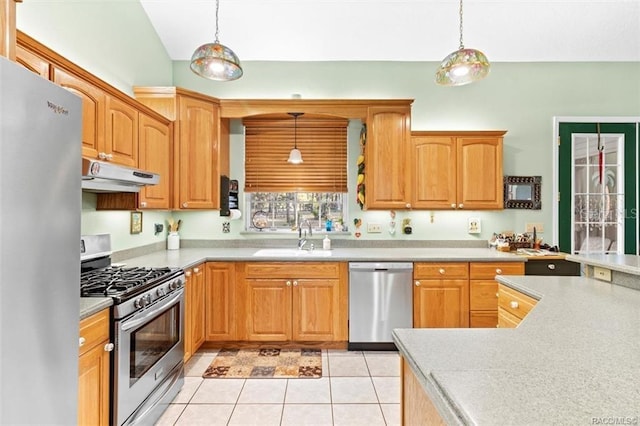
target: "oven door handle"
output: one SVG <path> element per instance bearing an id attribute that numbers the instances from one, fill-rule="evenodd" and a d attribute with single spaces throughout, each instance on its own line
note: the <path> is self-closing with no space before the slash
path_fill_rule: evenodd
<path id="1" fill-rule="evenodd" d="M 145 323 L 148 319 L 165 310 L 176 301 L 182 297 L 184 291 L 181 289 L 174 295 L 169 298 L 162 300 L 161 303 L 156 303 L 156 305 L 161 305 L 155 308 L 144 312 L 140 314 L 142 316 L 138 317 L 136 314 L 131 318 L 122 322 L 120 328 L 123 332 L 133 328 Z"/>

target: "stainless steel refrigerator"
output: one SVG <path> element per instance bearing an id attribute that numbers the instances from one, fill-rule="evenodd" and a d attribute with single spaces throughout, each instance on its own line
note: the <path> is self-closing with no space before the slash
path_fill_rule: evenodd
<path id="1" fill-rule="evenodd" d="M 79 257 L 81 206 L 81 134 L 82 104 L 80 98 L 8 60 L 0 56 L 0 332 L 0 424 L 48 424 L 70 425 L 77 423 L 79 303 Z"/>

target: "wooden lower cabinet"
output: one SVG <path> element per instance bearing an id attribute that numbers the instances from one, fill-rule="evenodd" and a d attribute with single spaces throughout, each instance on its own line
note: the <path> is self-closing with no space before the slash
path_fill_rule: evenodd
<path id="1" fill-rule="evenodd" d="M 498 324 L 498 284 L 495 278 L 498 275 L 524 275 L 524 262 L 471 262 L 469 266 L 470 286 L 470 315 L 469 326 L 472 328 L 495 328 Z"/>
<path id="2" fill-rule="evenodd" d="M 205 341 L 232 341 L 237 340 L 237 325 L 236 306 L 237 302 L 236 295 L 235 263 L 231 262 L 206 262 L 206 268 L 205 291 Z"/>
<path id="3" fill-rule="evenodd" d="M 468 263 L 464 262 L 453 262 L 449 263 L 414 263 L 414 316 L 413 327 L 418 328 L 456 328 L 469 326 L 469 296 Z"/>
<path id="4" fill-rule="evenodd" d="M 308 341 L 327 342 L 347 340 L 347 264 L 335 262 L 292 263 L 252 262 L 239 264 L 238 271 L 239 306 L 238 317 L 243 319 L 242 323 L 238 322 L 238 340 L 279 342 L 288 341 Z"/>
<path id="5" fill-rule="evenodd" d="M 78 407 L 78 425 L 109 425 L 110 386 L 110 352 L 114 349 L 109 339 L 109 327 L 110 315 L 108 308 L 80 321 L 80 330 Z"/>
<path id="6" fill-rule="evenodd" d="M 190 359 L 205 341 L 205 290 L 204 286 L 205 278 L 205 269 L 204 263 L 185 270 L 185 312 L 184 319 L 185 323 L 184 348 L 184 358 L 185 362 Z"/>
<path id="7" fill-rule="evenodd" d="M 401 380 L 402 384 L 401 389 L 401 424 L 409 426 L 444 425 L 445 423 L 432 402 L 425 392 L 422 386 L 413 372 L 405 359 L 401 357 Z"/>
<path id="8" fill-rule="evenodd" d="M 503 284 L 498 284 L 498 328 L 516 328 L 520 323 L 533 308 L 537 302 L 537 300 Z"/>

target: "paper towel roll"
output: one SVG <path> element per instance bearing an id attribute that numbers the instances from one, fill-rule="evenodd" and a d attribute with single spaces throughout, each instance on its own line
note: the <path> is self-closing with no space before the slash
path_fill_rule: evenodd
<path id="1" fill-rule="evenodd" d="M 231 220 L 240 219 L 242 215 L 241 211 L 237 209 L 231 209 L 229 219 Z"/>

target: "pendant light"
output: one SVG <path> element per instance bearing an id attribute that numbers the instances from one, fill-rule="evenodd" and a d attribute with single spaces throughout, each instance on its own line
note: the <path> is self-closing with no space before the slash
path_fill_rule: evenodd
<path id="1" fill-rule="evenodd" d="M 229 81 L 238 79 L 244 74 L 238 57 L 231 49 L 219 43 L 218 30 L 218 22 L 219 0 L 216 0 L 215 21 L 215 41 L 198 47 L 192 55 L 190 67 L 193 72 L 202 77 L 213 80 L 222 81 Z"/>
<path id="2" fill-rule="evenodd" d="M 287 162 L 293 164 L 299 164 L 303 162 L 302 156 L 300 150 L 297 149 L 297 118 L 305 113 L 299 112 L 290 112 L 288 114 L 294 117 L 294 148 L 290 152 Z"/>
<path id="3" fill-rule="evenodd" d="M 490 70 L 490 65 L 488 60 L 484 54 L 478 50 L 465 48 L 463 42 L 463 1 L 460 0 L 459 14 L 460 20 L 460 45 L 458 50 L 448 55 L 442 62 L 436 73 L 435 81 L 438 84 L 446 86 L 460 86 L 475 82 L 480 80 L 487 76 Z"/>

